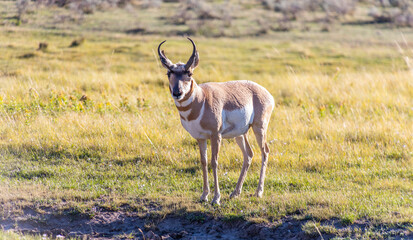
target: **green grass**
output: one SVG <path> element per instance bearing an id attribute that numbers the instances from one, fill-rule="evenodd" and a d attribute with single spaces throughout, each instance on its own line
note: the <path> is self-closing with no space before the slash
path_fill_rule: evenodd
<path id="1" fill-rule="evenodd" d="M 49 239 L 49 238 L 41 236 L 37 236 L 27 235 L 15 233 L 11 231 L 4 232 L 0 231 L 0 240 L 9 240 L 13 239 L 26 240 L 38 240 Z"/>
<path id="2" fill-rule="evenodd" d="M 198 201 L 202 190 L 202 175 L 196 142 L 180 125 L 178 114 L 168 90 L 166 72 L 159 65 L 155 52 L 157 44 L 166 37 L 134 36 L 104 32 L 99 33 L 44 30 L 26 28 L 2 27 L 0 37 L 0 181 L 0 202 L 3 208 L 0 216 L 5 217 L 8 210 L 17 211 L 23 206 L 71 208 L 92 214 L 95 205 L 115 210 L 125 204 L 138 211 L 147 211 L 144 200 L 159 204 L 162 214 L 183 214 L 198 211 L 228 220 L 241 219 L 275 220 L 293 215 L 310 217 L 319 221 L 336 217 L 345 224 L 351 224 L 358 220 L 368 220 L 375 224 L 413 224 L 413 217 L 413 140 L 413 95 L 412 76 L 394 42 L 402 40 L 399 34 L 383 29 L 381 35 L 373 40 L 375 29 L 368 29 L 360 36 L 362 29 L 353 26 L 331 33 L 280 33 L 261 38 L 227 39 L 195 38 L 202 59 L 194 75 L 198 83 L 239 79 L 250 79 L 266 87 L 275 98 L 276 106 L 271 120 L 268 137 L 271 152 L 267 172 L 264 196 L 261 200 L 251 197 L 258 183 L 260 165 L 259 150 L 251 134 L 255 156 L 239 199 L 229 200 L 229 195 L 234 188 L 242 165 L 242 154 L 233 140 L 224 140 L 219 160 L 219 176 L 222 194 L 222 206 L 216 207 Z M 192 48 L 184 38 L 169 38 L 164 48 L 173 61 L 186 61 Z M 67 46 L 80 35 L 85 36 L 86 42 L 75 49 Z M 35 51 L 39 42 L 49 42 L 48 51 Z M 302 227 L 313 234 L 313 226 Z M 402 45 L 407 55 L 410 47 Z M 406 38 L 411 39 L 412 33 L 407 31 Z M 334 231 L 326 226 L 323 231 Z"/>

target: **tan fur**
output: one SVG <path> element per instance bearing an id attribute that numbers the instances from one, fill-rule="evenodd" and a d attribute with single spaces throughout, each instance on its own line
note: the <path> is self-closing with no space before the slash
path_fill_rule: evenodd
<path id="1" fill-rule="evenodd" d="M 236 198 L 240 194 L 245 177 L 252 160 L 253 154 L 246 135 L 249 128 L 252 127 L 261 151 L 262 159 L 262 164 L 258 186 L 255 196 L 262 197 L 264 186 L 265 173 L 268 160 L 269 149 L 266 142 L 266 135 L 269 122 L 274 105 L 274 100 L 270 93 L 263 87 L 251 81 L 233 81 L 222 83 L 205 83 L 198 86 L 195 81 L 191 76 L 194 68 L 199 64 L 199 56 L 194 44 L 194 52 L 189 61 L 192 65 L 185 71 L 185 64 L 179 63 L 174 65 L 164 56 L 160 55 L 163 66 L 169 70 L 169 86 L 171 95 L 174 89 L 178 92 L 184 92 L 179 96 L 174 96 L 177 109 L 180 113 L 181 123 L 188 132 L 197 139 L 199 145 L 200 151 L 203 175 L 203 193 L 201 197 L 201 201 L 207 201 L 209 192 L 206 155 L 207 139 L 211 139 L 211 163 L 215 183 L 213 203 L 219 204 L 220 200 L 220 193 L 217 169 L 218 165 L 218 154 L 222 137 L 235 137 L 236 141 L 243 153 L 244 161 L 240 175 L 235 189 L 231 196 Z"/>
<path id="2" fill-rule="evenodd" d="M 206 98 L 206 107 L 203 119 L 201 122 L 201 126 L 205 129 L 210 130 L 214 132 L 219 130 L 222 124 L 221 119 L 222 109 L 231 111 L 232 110 L 243 108 L 252 99 L 254 111 L 256 111 L 254 118 L 254 123 L 262 123 L 267 118 L 269 118 L 268 113 L 265 113 L 265 110 L 271 112 L 274 104 L 272 96 L 262 87 L 257 84 L 254 84 L 250 82 L 242 81 L 230 81 L 232 82 L 218 83 L 206 83 L 200 85 Z"/>

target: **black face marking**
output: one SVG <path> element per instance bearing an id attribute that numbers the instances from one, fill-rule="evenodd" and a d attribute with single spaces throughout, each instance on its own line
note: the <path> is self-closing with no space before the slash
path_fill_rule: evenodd
<path id="1" fill-rule="evenodd" d="M 177 73 L 171 70 L 170 69 L 167 73 L 168 78 L 170 78 L 171 74 L 177 74 Z"/>
<path id="2" fill-rule="evenodd" d="M 185 71 L 187 72 L 183 72 L 186 74 L 190 77 L 194 74 L 189 71 Z"/>
<path id="3" fill-rule="evenodd" d="M 185 81 L 189 81 L 191 76 L 193 75 L 193 73 L 189 71 L 179 72 L 168 71 L 167 74 L 168 78 L 170 78 L 172 73 L 173 75 L 174 73 L 176 80 L 177 78 L 179 82 L 181 80 Z M 188 75 L 189 79 L 184 79 L 183 75 Z"/>

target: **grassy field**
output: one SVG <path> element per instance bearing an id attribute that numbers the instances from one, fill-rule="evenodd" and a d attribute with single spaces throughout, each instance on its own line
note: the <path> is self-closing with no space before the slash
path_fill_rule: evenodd
<path id="1" fill-rule="evenodd" d="M 5 218 L 27 206 L 40 210 L 47 206 L 57 210 L 71 209 L 93 216 L 96 206 L 112 210 L 127 206 L 132 211 L 145 213 L 149 202 L 158 206 L 154 213 L 185 215 L 196 211 L 222 219 L 243 219 L 253 221 L 275 222 L 286 216 L 318 222 L 328 219 L 337 219 L 346 225 L 365 220 L 375 226 L 398 226 L 411 232 L 413 228 L 413 90 L 412 72 L 404 60 L 412 55 L 413 31 L 404 29 L 404 35 L 397 31 L 348 26 L 330 33 L 308 32 L 274 33 L 261 38 L 221 39 L 195 38 L 202 62 L 193 75 L 198 83 L 239 79 L 253 80 L 269 90 L 276 102 L 268 133 L 270 155 L 263 199 L 251 197 L 258 183 L 260 164 L 259 150 L 252 135 L 249 136 L 255 156 L 239 199 L 230 200 L 229 195 L 234 188 L 242 165 L 242 155 L 234 140 L 224 140 L 219 160 L 219 174 L 222 198 L 220 207 L 197 201 L 202 193 L 202 177 L 196 141 L 183 129 L 168 89 L 166 73 L 160 65 L 155 53 L 157 45 L 166 37 L 156 36 L 136 36 L 107 32 L 84 32 L 36 29 L 29 27 L 2 27 L 0 37 L 0 218 Z M 187 61 L 192 46 L 183 38 L 169 37 L 164 49 L 173 61 Z M 72 40 L 85 37 L 84 45 L 70 48 Z M 40 42 L 47 42 L 49 46 L 45 51 L 35 50 Z M 18 238 L 13 234 L 0 233 L 1 238 Z"/>

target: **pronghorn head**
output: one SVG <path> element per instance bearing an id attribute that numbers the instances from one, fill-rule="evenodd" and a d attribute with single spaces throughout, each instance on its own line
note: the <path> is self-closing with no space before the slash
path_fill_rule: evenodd
<path id="1" fill-rule="evenodd" d="M 174 64 L 166 57 L 165 52 L 160 50 L 161 46 L 166 40 L 161 43 L 158 47 L 158 52 L 162 65 L 168 70 L 167 74 L 169 81 L 169 88 L 173 98 L 178 101 L 183 99 L 188 92 L 190 92 L 193 87 L 194 81 L 192 77 L 193 71 L 197 66 L 199 62 L 199 56 L 196 47 L 195 43 L 189 38 L 187 39 L 192 43 L 193 47 L 193 51 L 191 56 L 186 64 L 178 62 L 179 63 Z"/>

